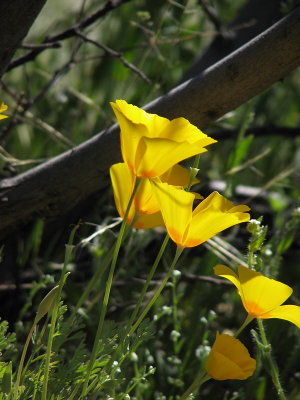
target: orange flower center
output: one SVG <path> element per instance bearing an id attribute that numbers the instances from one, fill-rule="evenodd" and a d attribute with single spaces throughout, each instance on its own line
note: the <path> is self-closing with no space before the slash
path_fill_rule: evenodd
<path id="1" fill-rule="evenodd" d="M 188 239 L 186 242 L 184 247 L 194 247 L 199 245 L 203 243 L 203 240 L 198 239 L 194 239 L 190 238 L 192 239 Z"/>
<path id="2" fill-rule="evenodd" d="M 140 171 L 138 172 L 138 176 L 145 179 L 148 178 L 150 179 L 155 177 L 157 176 L 157 172 L 148 170 L 144 171 Z"/>
<path id="3" fill-rule="evenodd" d="M 248 314 L 254 317 L 260 317 L 263 313 L 264 315 L 266 311 L 256 303 L 255 302 L 247 301 L 247 303 L 245 305 L 246 311 L 247 309 Z"/>
<path id="4" fill-rule="evenodd" d="M 169 227 L 168 232 L 169 230 L 169 234 L 172 239 L 176 244 L 181 246 L 184 247 L 182 243 L 182 235 L 175 229 L 171 227 Z"/>

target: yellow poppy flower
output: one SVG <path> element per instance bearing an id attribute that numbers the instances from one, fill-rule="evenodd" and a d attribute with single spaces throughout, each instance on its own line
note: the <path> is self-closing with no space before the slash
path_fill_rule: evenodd
<path id="1" fill-rule="evenodd" d="M 206 362 L 205 368 L 208 375 L 216 380 L 222 380 L 233 379 L 244 380 L 252 376 L 256 367 L 256 359 L 251 358 L 247 349 L 238 339 L 226 334 L 220 334 L 217 332 L 216 338 Z"/>
<path id="2" fill-rule="evenodd" d="M 243 266 L 238 266 L 238 274 L 228 267 L 224 265 L 217 265 L 214 269 L 215 274 L 231 281 L 237 288 L 242 300 L 244 307 L 250 316 L 262 319 L 277 318 L 287 320 L 291 322 L 300 328 L 300 307 L 295 305 L 280 305 L 290 297 L 293 291 L 292 288 L 285 284 L 275 280 L 266 277 L 260 273 L 252 270 Z"/>
<path id="3" fill-rule="evenodd" d="M 8 106 L 6 105 L 2 102 L 0 102 L 0 120 L 3 119 L 8 118 L 8 116 L 3 114 L 2 113 L 8 109 Z"/>
<path id="4" fill-rule="evenodd" d="M 121 148 L 123 159 L 135 175 L 142 178 L 151 178 L 161 176 L 174 165 L 183 160 L 190 157 L 207 151 L 204 147 L 216 141 L 205 134 L 187 120 L 183 118 L 178 118 L 171 121 L 155 114 L 151 114 L 123 100 L 116 100 L 116 103 L 110 103 L 120 126 Z"/>
<path id="5" fill-rule="evenodd" d="M 130 223 L 136 215 L 137 218 L 134 224 L 134 228 L 145 229 L 152 228 L 165 225 L 160 212 L 160 207 L 155 196 L 152 191 L 152 187 L 148 179 L 143 179 L 140 184 L 128 215 L 127 222 Z M 110 171 L 116 207 L 120 216 L 123 218 L 125 214 L 130 197 L 134 188 L 136 178 L 135 176 L 125 163 L 114 164 L 110 169 Z M 179 165 L 175 165 L 159 178 L 164 182 L 168 182 L 180 186 L 185 187 L 188 185 L 190 176 L 189 172 L 184 168 Z M 199 181 L 194 179 L 193 184 Z"/>
<path id="6" fill-rule="evenodd" d="M 244 212 L 249 211 L 249 207 L 245 205 L 240 205 L 236 206 L 217 192 L 214 192 L 205 199 L 193 210 L 193 204 L 196 194 L 190 193 L 165 183 L 161 183 L 157 180 L 151 180 L 154 192 L 157 198 L 169 236 L 179 247 L 193 247 L 201 244 L 225 229 L 239 223 L 250 220 L 250 215 Z"/>

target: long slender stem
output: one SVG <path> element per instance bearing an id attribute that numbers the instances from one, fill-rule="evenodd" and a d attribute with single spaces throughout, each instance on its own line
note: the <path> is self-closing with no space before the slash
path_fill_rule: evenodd
<path id="1" fill-rule="evenodd" d="M 130 330 L 128 334 L 130 336 L 134 333 L 145 317 L 159 296 L 169 279 L 172 274 L 178 260 L 183 250 L 183 248 L 179 247 L 177 247 L 176 253 L 174 257 L 173 261 L 164 279 L 160 285 L 156 290 L 153 296 L 135 323 Z"/>
<path id="2" fill-rule="evenodd" d="M 60 299 L 63 285 L 67 276 L 66 271 L 67 266 L 71 260 L 72 252 L 74 247 L 73 245 L 74 237 L 75 233 L 79 226 L 80 225 L 76 225 L 71 232 L 68 243 L 66 246 L 65 256 L 63 268 L 61 274 L 57 296 L 56 300 L 55 300 L 52 312 L 51 321 L 48 338 L 46 355 L 44 371 L 44 379 L 43 383 L 42 396 L 41 400 L 46 400 L 50 367 L 50 363 L 52 351 L 52 347 L 58 313 Z"/>
<path id="3" fill-rule="evenodd" d="M 21 376 L 23 369 L 24 362 L 30 340 L 34 331 L 35 327 L 36 327 L 36 323 L 34 323 L 31 328 L 27 337 L 22 353 L 19 365 L 18 370 L 14 391 L 13 399 L 16 400 L 18 399 L 18 391 L 21 379 Z"/>
<path id="4" fill-rule="evenodd" d="M 179 329 L 178 319 L 177 310 L 178 301 L 177 297 L 176 288 L 177 278 L 173 275 L 172 280 L 173 278 L 172 287 L 172 300 L 173 306 L 172 304 L 173 314 L 173 327 L 177 332 Z M 174 343 L 175 345 L 175 342 Z"/>
<path id="5" fill-rule="evenodd" d="M 103 260 L 101 261 L 101 265 L 97 266 L 96 270 L 94 274 L 85 288 L 82 294 L 76 304 L 69 317 L 67 321 L 67 326 L 71 324 L 72 324 L 74 318 L 79 309 L 87 298 L 91 292 L 100 280 L 102 276 L 105 272 L 110 263 L 111 263 L 114 252 L 115 247 L 115 243 L 108 251 Z M 127 235 L 130 230 L 130 226 L 127 226 L 128 229 L 125 232 L 123 236 L 123 241 L 124 241 Z"/>
<path id="6" fill-rule="evenodd" d="M 127 224 L 127 217 L 128 215 L 141 180 L 137 179 L 126 210 L 120 230 L 113 253 L 111 265 L 106 286 L 103 300 L 100 315 L 99 321 L 90 359 L 87 370 L 87 374 L 85 380 L 82 391 L 82 396 L 86 396 L 89 381 L 92 369 L 94 365 L 97 355 L 97 351 L 98 345 L 102 332 L 103 326 L 108 304 L 114 273 L 119 253 L 120 248 L 123 241 L 125 231 Z"/>
<path id="7" fill-rule="evenodd" d="M 139 311 L 146 292 L 153 277 L 167 245 L 169 240 L 169 236 L 167 235 L 166 235 L 160 249 L 148 275 L 138 299 L 137 303 L 131 315 L 125 331 L 124 334 L 124 338 L 127 336 L 131 329 L 133 323 Z M 110 368 L 115 360 L 119 351 L 123 345 L 123 341 L 120 341 L 114 353 L 109 362 L 108 368 L 109 367 Z"/>
<path id="8" fill-rule="evenodd" d="M 160 261 L 165 250 L 169 240 L 169 236 L 167 234 L 163 242 L 155 260 L 148 275 L 139 297 L 136 305 L 132 313 L 126 329 L 126 334 L 128 334 L 135 319 L 140 309 L 143 300 L 150 283 L 154 275 L 158 265 Z"/>
<path id="9" fill-rule="evenodd" d="M 204 383 L 210 379 L 211 379 L 206 373 L 205 371 L 200 371 L 200 372 L 196 377 L 192 384 L 190 386 L 184 393 L 180 398 L 180 400 L 185 400 L 193 393 L 199 390 L 203 383 Z"/>
<path id="10" fill-rule="evenodd" d="M 183 248 L 179 247 L 177 247 L 175 255 L 171 265 L 164 279 L 160 285 L 155 292 L 153 296 L 148 303 L 144 310 L 139 317 L 128 333 L 128 336 L 130 336 L 134 333 L 141 323 L 159 296 L 169 279 L 172 274 L 178 260 L 183 250 Z M 117 368 L 124 362 L 125 358 L 124 356 L 119 362 L 117 366 L 111 371 L 111 376 L 113 376 Z"/>
<path id="11" fill-rule="evenodd" d="M 93 289 L 95 285 L 99 282 L 101 277 L 106 270 L 108 266 L 112 259 L 113 254 L 115 245 L 113 245 L 106 255 L 100 267 L 98 267 L 96 271 L 86 287 L 83 292 L 75 306 L 68 320 L 71 324 L 77 312 Z"/>
<path id="12" fill-rule="evenodd" d="M 239 335 L 244 329 L 254 318 L 255 317 L 253 317 L 248 314 L 245 320 L 241 326 L 237 331 L 234 336 L 236 339 Z"/>
<path id="13" fill-rule="evenodd" d="M 264 346 L 264 356 L 269 364 L 271 377 L 274 385 L 277 391 L 278 396 L 280 400 L 286 400 L 286 397 L 279 378 L 279 374 L 277 366 L 275 362 L 272 357 L 271 350 L 271 346 L 268 342 L 265 331 L 264 327 L 263 322 L 261 319 L 257 319 L 257 322 L 259 330 L 262 343 Z"/>

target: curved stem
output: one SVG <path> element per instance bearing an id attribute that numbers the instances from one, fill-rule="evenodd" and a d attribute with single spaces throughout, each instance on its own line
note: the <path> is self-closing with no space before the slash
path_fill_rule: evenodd
<path id="1" fill-rule="evenodd" d="M 205 371 L 200 371 L 200 372 L 196 377 L 192 384 L 190 386 L 184 393 L 180 398 L 180 400 L 184 400 L 188 399 L 191 394 L 194 393 L 199 390 L 202 385 L 202 384 L 211 379 L 206 373 Z"/>
<path id="2" fill-rule="evenodd" d="M 145 317 L 151 308 L 152 306 L 156 301 L 172 274 L 176 264 L 183 250 L 183 248 L 179 247 L 177 247 L 175 256 L 174 257 L 173 261 L 164 279 L 160 285 L 155 292 L 153 296 L 135 323 L 131 328 L 128 334 L 130 336 L 134 333 Z"/>
<path id="3" fill-rule="evenodd" d="M 13 399 L 16 400 L 18 399 L 18 391 L 21 379 L 21 376 L 23 368 L 25 358 L 30 341 L 31 338 L 33 333 L 36 326 L 36 322 L 35 324 L 34 322 L 30 330 L 25 343 L 24 346 L 21 357 L 18 369 L 16 381 L 14 391 Z"/>
<path id="4" fill-rule="evenodd" d="M 113 278 L 116 265 L 119 253 L 124 237 L 125 230 L 127 226 L 127 217 L 128 215 L 138 188 L 141 181 L 141 179 L 137 179 L 126 210 L 120 230 L 114 250 L 110 269 L 106 286 L 103 300 L 100 315 L 99 321 L 91 355 L 91 358 L 88 365 L 86 378 L 83 387 L 82 394 L 84 397 L 87 393 L 88 385 L 92 369 L 94 365 L 97 355 L 98 344 L 102 333 L 104 321 L 107 309 Z"/>
<path id="5" fill-rule="evenodd" d="M 130 336 L 134 333 L 141 323 L 159 296 L 169 279 L 172 274 L 178 260 L 181 254 L 184 249 L 180 247 L 177 247 L 175 255 L 171 265 L 164 279 L 160 285 L 155 292 L 153 296 L 135 323 L 131 328 L 128 333 L 128 336 Z M 115 373 L 117 368 L 123 363 L 126 357 L 123 357 L 119 362 L 117 366 L 113 368 L 111 372 L 111 376 L 114 376 Z M 166 242 L 166 237 L 165 240 Z"/>
<path id="6" fill-rule="evenodd" d="M 41 400 L 46 400 L 47 396 L 47 392 L 49 376 L 51 356 L 52 352 L 52 346 L 55 332 L 55 328 L 58 315 L 58 312 L 62 288 L 69 273 L 66 273 L 66 269 L 71 259 L 73 249 L 74 249 L 73 243 L 76 230 L 79 228 L 79 225 L 76 225 L 71 232 L 68 243 L 66 246 L 64 263 L 58 287 L 57 296 L 53 306 L 51 321 L 48 338 L 45 362 L 43 387 Z"/>
<path id="7" fill-rule="evenodd" d="M 128 334 L 135 319 L 140 309 L 143 300 L 147 290 L 156 270 L 164 252 L 169 240 L 169 236 L 167 234 L 163 242 L 155 260 L 147 277 L 147 279 L 143 287 L 139 297 L 136 305 L 131 315 L 126 331 L 126 335 Z"/>
<path id="8" fill-rule="evenodd" d="M 243 330 L 254 318 L 255 317 L 253 317 L 248 314 L 245 320 L 241 326 L 237 331 L 234 336 L 236 339 L 239 335 Z"/>
<path id="9" fill-rule="evenodd" d="M 272 357 L 271 350 L 271 346 L 268 342 L 265 331 L 264 327 L 263 322 L 261 319 L 257 319 L 257 322 L 263 347 L 263 353 L 268 363 L 270 368 L 270 372 L 272 379 L 274 385 L 277 391 L 278 396 L 280 400 L 286 400 L 286 397 L 279 378 L 279 374 L 277 366 L 275 362 Z"/>
<path id="10" fill-rule="evenodd" d="M 128 323 L 123 337 L 125 338 L 127 336 L 131 329 L 133 323 L 140 309 L 143 300 L 147 290 L 156 270 L 159 263 L 167 245 L 169 240 L 169 236 L 167 234 L 163 242 L 155 260 L 148 275 L 138 299 L 137 303 L 131 315 Z M 116 358 L 119 351 L 123 345 L 124 344 L 121 340 L 109 362 L 109 368 L 111 367 Z"/>
<path id="11" fill-rule="evenodd" d="M 77 312 L 93 289 L 95 285 L 99 282 L 101 277 L 106 270 L 108 266 L 111 261 L 115 246 L 112 246 L 106 255 L 102 263 L 101 264 L 96 270 L 94 274 L 90 280 L 76 304 L 70 315 L 67 322 L 71 324 Z"/>
<path id="12" fill-rule="evenodd" d="M 85 288 L 82 294 L 77 302 L 68 319 L 66 323 L 68 326 L 72 324 L 75 316 L 79 309 L 87 298 L 91 292 L 100 281 L 103 274 L 104 274 L 112 260 L 113 254 L 114 254 L 115 244 L 108 250 L 108 251 L 101 263 L 101 264 L 96 266 L 96 270 L 94 274 Z M 127 235 L 130 230 L 130 226 L 127 227 L 123 236 L 123 242 Z"/>

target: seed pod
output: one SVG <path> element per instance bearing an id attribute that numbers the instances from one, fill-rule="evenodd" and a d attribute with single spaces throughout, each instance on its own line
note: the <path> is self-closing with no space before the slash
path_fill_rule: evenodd
<path id="1" fill-rule="evenodd" d="M 40 304 L 38 308 L 36 317 L 35 318 L 35 324 L 37 324 L 40 320 L 46 314 L 51 310 L 57 295 L 59 289 L 59 285 L 57 285 L 44 297 Z"/>

